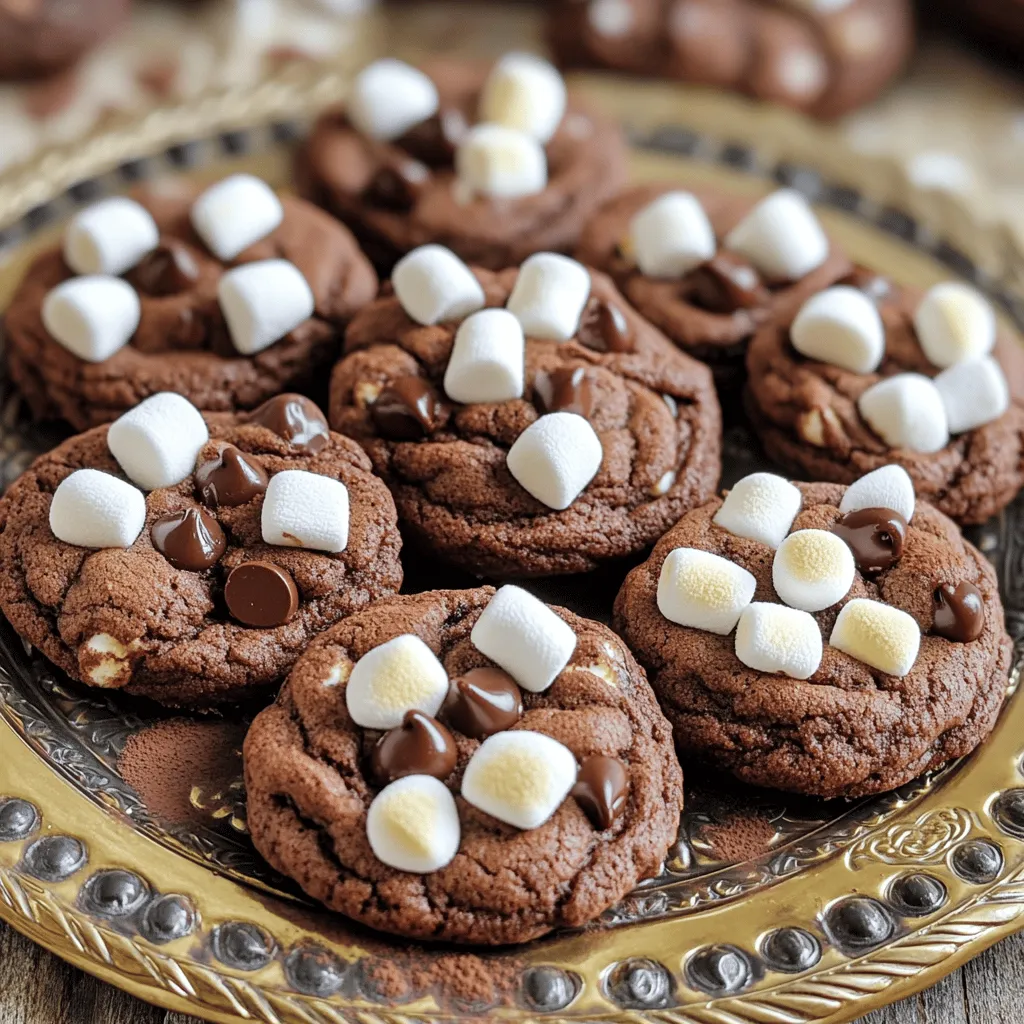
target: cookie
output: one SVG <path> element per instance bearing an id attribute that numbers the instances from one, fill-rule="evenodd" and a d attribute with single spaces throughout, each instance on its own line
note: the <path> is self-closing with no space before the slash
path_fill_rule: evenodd
<path id="1" fill-rule="evenodd" d="M 848 287 L 813 298 L 790 325 L 767 326 L 755 335 L 748 352 L 747 406 L 758 436 L 771 458 L 797 476 L 846 484 L 869 471 L 895 461 L 908 471 L 920 496 L 963 525 L 983 522 L 1006 506 L 1024 484 L 1024 357 L 1016 341 L 998 328 L 992 308 L 976 291 L 952 281 L 942 284 L 925 293 L 861 274 L 855 282 L 868 289 L 859 302 Z M 864 362 L 849 362 L 855 350 Z"/>
<path id="2" fill-rule="evenodd" d="M 678 830 L 683 780 L 672 746 L 671 730 L 633 656 L 609 629 L 509 587 L 435 592 L 388 599 L 323 634 L 297 663 L 276 704 L 256 717 L 244 746 L 248 825 L 257 850 L 275 867 L 328 907 L 379 930 L 411 938 L 491 945 L 526 942 L 559 927 L 578 927 L 592 920 L 646 877 L 655 875 Z"/>
<path id="3" fill-rule="evenodd" d="M 343 328 L 355 311 L 376 295 L 378 279 L 348 230 L 301 198 L 278 197 L 257 178 L 238 174 L 204 192 L 174 181 L 147 189 L 132 200 L 117 197 L 87 209 L 70 223 L 62 246 L 43 253 L 31 264 L 7 311 L 6 332 L 10 375 L 37 418 L 60 418 L 80 430 L 110 421 L 151 394 L 173 390 L 208 412 L 250 410 L 279 392 L 311 388 L 336 357 Z"/>
<path id="4" fill-rule="evenodd" d="M 645 669 L 674 730 L 679 753 L 755 785 L 824 797 L 857 797 L 891 790 L 974 749 L 990 733 L 1005 696 L 1012 650 L 993 567 L 945 515 L 916 497 L 904 470 L 888 465 L 851 485 L 795 484 L 765 473 L 743 479 L 729 494 L 687 514 L 657 545 L 649 561 L 631 572 L 616 600 L 614 623 Z"/>
<path id="5" fill-rule="evenodd" d="M 548 38 L 560 62 L 571 67 L 600 67 L 734 90 L 754 98 L 775 102 L 821 118 L 834 118 L 871 102 L 903 68 L 914 48 L 914 27 L 911 0 L 669 0 L 558 0 L 552 7 Z"/>
<path id="6" fill-rule="evenodd" d="M 309 400 L 296 395 L 279 396 L 249 415 L 201 414 L 177 395 L 161 393 L 112 424 L 91 429 L 37 459 L 0 501 L 0 607 L 19 635 L 75 680 L 180 706 L 206 707 L 272 691 L 319 632 L 377 599 L 395 593 L 401 585 L 400 542 L 393 503 L 356 443 L 328 431 L 324 416 Z"/>
<path id="7" fill-rule="evenodd" d="M 345 355 L 333 371 L 329 415 L 333 428 L 361 442 L 393 494 L 407 538 L 429 553 L 477 574 L 507 578 L 586 572 L 603 563 L 641 551 L 682 514 L 712 495 L 720 474 L 721 420 L 708 368 L 682 354 L 625 302 L 610 280 L 564 257 L 540 254 L 522 266 L 496 273 L 466 265 L 429 247 L 416 252 L 396 272 L 394 294 L 385 294 L 354 319 L 346 336 Z M 425 320 L 410 273 L 433 266 L 458 314 L 426 327 L 406 310 Z"/>
<path id="8" fill-rule="evenodd" d="M 527 64 L 520 69 L 513 54 L 511 74 L 505 61 L 490 69 L 478 64 L 437 62 L 420 71 L 394 61 L 381 61 L 365 70 L 357 81 L 349 112 L 330 111 L 319 119 L 296 159 L 297 189 L 349 225 L 384 276 L 404 254 L 428 242 L 442 243 L 470 262 L 495 270 L 514 265 L 540 250 L 570 251 L 591 214 L 626 181 L 626 152 L 621 130 L 609 120 L 596 116 L 569 98 L 556 71 L 538 58 L 518 57 Z"/>

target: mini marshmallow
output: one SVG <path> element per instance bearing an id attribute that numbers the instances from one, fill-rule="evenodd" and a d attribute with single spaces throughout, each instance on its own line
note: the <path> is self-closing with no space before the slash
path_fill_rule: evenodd
<path id="1" fill-rule="evenodd" d="M 820 611 L 832 606 L 845 597 L 853 583 L 856 572 L 855 560 L 849 547 L 837 534 L 822 530 L 808 529 L 795 532 L 785 539 L 776 551 L 772 569 L 774 587 L 779 597 L 790 606 L 808 612 Z"/>
<path id="2" fill-rule="evenodd" d="M 192 474 L 200 450 L 209 439 L 208 427 L 200 412 L 186 399 L 175 393 L 165 392 L 151 396 L 121 416 L 108 429 L 107 444 L 111 453 L 131 480 L 145 490 L 153 490 L 178 484 Z"/>
<path id="3" fill-rule="evenodd" d="M 444 321 L 460 319 L 484 307 L 486 302 L 482 287 L 467 265 L 448 249 L 440 245 L 430 244 L 415 249 L 400 260 L 393 270 L 392 283 L 396 297 L 408 316 L 420 325 L 431 326 Z"/>
<path id="4" fill-rule="evenodd" d="M 144 495 L 134 486 L 109 474 L 93 469 L 81 469 L 72 473 L 59 484 L 52 498 L 49 513 L 49 522 L 52 533 L 60 540 L 77 546 L 91 548 L 128 548 L 135 542 L 145 525 L 146 503 Z"/>
<path id="5" fill-rule="evenodd" d="M 590 274 L 584 266 L 573 259 L 553 253 L 538 253 L 528 258 L 521 266 L 515 284 L 507 302 L 507 309 L 518 318 L 526 335 L 533 338 L 563 342 L 569 340 L 577 333 L 583 310 L 590 296 L 591 286 Z"/>
<path id="6" fill-rule="evenodd" d="M 802 505 L 802 495 L 798 488 L 788 481 L 774 474 L 760 472 L 746 476 L 736 483 L 726 496 L 721 507 L 714 517 L 714 523 L 734 535 L 763 543 L 776 549 L 787 536 Z"/>
<path id="7" fill-rule="evenodd" d="M 821 632 L 815 619 L 807 612 L 777 604 L 756 602 L 747 606 L 740 616 L 735 639 L 735 652 L 740 661 L 759 672 L 780 673 L 794 679 L 804 680 L 813 675 L 820 665 L 823 652 Z"/>
<path id="8" fill-rule="evenodd" d="M 849 486 L 840 503 L 840 511 L 844 514 L 866 508 L 885 508 L 895 510 L 909 523 L 914 515 L 916 500 L 913 482 L 904 468 L 897 465 L 886 465 L 867 474 Z"/>
<path id="9" fill-rule="evenodd" d="M 676 548 L 665 558 L 660 575 L 657 596 L 658 609 L 665 618 L 680 625 L 726 635 L 735 627 L 744 608 L 750 604 L 756 589 L 756 579 L 750 572 L 723 557 L 697 549 Z"/>
<path id="10" fill-rule="evenodd" d="M 923 453 L 934 453 L 945 447 L 949 440 L 948 424 L 942 397 L 932 380 L 920 374 L 902 373 L 880 381 L 864 391 L 857 402 L 860 414 L 873 430 L 893 449 L 903 448 Z"/>
<path id="11" fill-rule="evenodd" d="M 426 74 L 399 60 L 388 58 L 373 62 L 355 77 L 346 106 L 347 118 L 359 132 L 372 138 L 387 141 L 397 139 L 417 125 L 435 115 L 439 108 L 439 98 L 436 86 Z"/>
<path id="12" fill-rule="evenodd" d="M 914 315 L 914 324 L 921 347 L 931 363 L 940 368 L 946 368 L 963 361 L 980 358 L 990 353 L 996 341 L 996 318 L 991 304 L 973 288 L 961 282 L 951 281 L 933 286 L 923 298 Z"/>
<path id="13" fill-rule="evenodd" d="M 71 221 L 64 236 L 63 254 L 66 263 L 78 275 L 100 274 L 117 276 L 134 267 L 145 255 L 156 247 L 159 241 L 159 231 L 150 213 L 138 203 L 125 197 L 113 197 L 101 201 L 76 215 Z"/>
<path id="14" fill-rule="evenodd" d="M 444 379 L 444 388 L 447 395 L 456 402 L 471 403 L 501 402 L 521 398 L 524 387 L 525 338 L 519 322 L 507 309 L 486 309 L 469 316 L 457 330 Z"/>
<path id="15" fill-rule="evenodd" d="M 191 221 L 194 228 L 210 250 L 219 260 L 232 260 L 247 248 L 265 237 L 277 228 L 283 220 L 283 207 L 278 197 L 266 182 L 250 174 L 237 174 L 228 177 L 210 187 L 195 200 L 191 212 Z"/>
<path id="16" fill-rule="evenodd" d="M 914 618 L 906 612 L 881 602 L 858 598 L 847 602 L 838 616 L 829 641 L 831 646 L 886 674 L 898 677 L 906 676 L 915 665 L 920 645 L 920 629 Z"/>
<path id="17" fill-rule="evenodd" d="M 993 357 L 986 357 L 953 365 L 939 374 L 934 382 L 944 404 L 950 433 L 955 435 L 969 431 L 998 419 L 1008 411 L 1010 403 L 1009 389 L 1003 370 Z"/>
<path id="18" fill-rule="evenodd" d="M 537 140 L 520 131 L 497 124 L 481 124 L 470 129 L 461 140 L 455 155 L 455 165 L 458 181 L 469 193 L 508 199 L 538 194 L 546 188 L 548 179 L 547 158 L 543 148 Z"/>
<path id="19" fill-rule="evenodd" d="M 872 373 L 880 364 L 885 354 L 885 331 L 877 306 L 862 290 L 846 286 L 835 286 L 818 293 L 803 304 L 790 329 L 790 339 L 794 348 L 804 356 L 860 374 Z"/>
<path id="20" fill-rule="evenodd" d="M 506 457 L 507 468 L 518 483 L 537 500 L 558 512 L 568 508 L 593 480 L 600 468 L 603 458 L 603 450 L 600 440 L 590 423 L 583 417 L 571 412 L 556 412 L 541 417 L 529 426 L 514 442 Z"/>
<path id="21" fill-rule="evenodd" d="M 576 635 L 569 625 L 544 603 L 525 590 L 513 585 L 505 585 L 499 589 L 483 611 L 472 629 L 470 641 L 483 654 L 511 675 L 523 689 L 536 693 L 546 690 L 567 665 L 575 650 L 577 642 Z"/>
<path id="22" fill-rule="evenodd" d="M 461 827 L 455 798 L 444 783 L 429 775 L 411 775 L 399 779 L 384 788 L 373 800 L 367 814 L 366 830 L 371 849 L 378 860 L 395 869 L 416 874 L 425 874 L 439 870 L 449 864 L 457 854 L 461 838 Z"/>
<path id="23" fill-rule="evenodd" d="M 127 344 L 137 329 L 141 315 L 140 301 L 136 292 L 128 283 L 116 277 L 92 275 L 70 279 L 58 285 L 46 294 L 42 308 L 42 321 L 49 334 L 65 348 L 83 361 L 97 363 L 105 361 Z"/>
<path id="24" fill-rule="evenodd" d="M 313 315 L 315 300 L 308 283 L 296 266 L 284 259 L 271 259 L 245 264 L 228 271 L 221 277 L 218 287 L 218 298 L 234 346 L 242 355 L 254 355 L 268 348 Z"/>
<path id="25" fill-rule="evenodd" d="M 567 91 L 563 78 L 553 65 L 539 57 L 526 53 L 510 53 L 501 59 L 492 70 L 482 92 L 480 104 L 480 120 L 504 125 L 530 135 L 542 144 L 550 140 L 560 125 L 567 105 Z"/>
<path id="26" fill-rule="evenodd" d="M 714 230 L 700 201 L 689 192 L 675 191 L 660 196 L 636 214 L 630 224 L 630 239 L 638 267 L 644 275 L 662 278 L 680 278 L 715 255 L 717 246 Z"/>
<path id="27" fill-rule="evenodd" d="M 726 239 L 727 248 L 748 258 L 760 271 L 773 280 L 788 281 L 798 280 L 824 263 L 829 253 L 829 242 L 815 214 L 803 196 L 791 189 L 782 189 L 761 200 L 729 234 Z"/>
<path id="28" fill-rule="evenodd" d="M 576 760 L 568 748 L 547 735 L 527 730 L 513 730 L 498 733 L 487 738 L 471 757 L 464 774 L 461 793 L 466 801 L 492 817 L 523 830 L 535 829 L 547 822 L 560 806 L 575 783 L 577 776 Z"/>
<path id="29" fill-rule="evenodd" d="M 449 680 L 444 667 L 423 640 L 412 634 L 403 634 L 371 650 L 356 662 L 351 671 L 345 693 L 347 710 L 353 721 L 363 728 L 386 730 L 400 727 L 407 711 L 416 710 L 430 716 L 437 714 L 448 692 Z"/>
<path id="30" fill-rule="evenodd" d="M 295 547 L 331 553 L 341 552 L 347 547 L 349 534 L 349 496 L 347 487 L 340 481 L 315 473 L 299 470 L 287 470 L 278 473 L 271 478 L 266 491 L 261 516 L 262 537 L 265 543 L 278 546 Z"/>

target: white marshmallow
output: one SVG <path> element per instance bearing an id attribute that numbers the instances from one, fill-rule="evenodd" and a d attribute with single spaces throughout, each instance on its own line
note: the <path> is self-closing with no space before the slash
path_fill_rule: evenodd
<path id="1" fill-rule="evenodd" d="M 548 177 L 546 152 L 537 140 L 521 131 L 496 124 L 481 124 L 470 129 L 461 140 L 455 155 L 455 165 L 458 181 L 469 193 L 508 199 L 538 194 L 546 189 Z"/>
<path id="2" fill-rule="evenodd" d="M 863 291 L 847 286 L 834 286 L 813 296 L 802 306 L 790 329 L 790 339 L 794 348 L 804 356 L 860 374 L 872 373 L 880 364 L 885 354 L 885 331 L 877 306 Z"/>
<path id="3" fill-rule="evenodd" d="M 348 489 L 343 482 L 318 474 L 300 470 L 287 470 L 278 473 L 271 478 L 266 491 L 261 516 L 262 537 L 266 544 L 335 553 L 345 550 L 348 543 L 350 514 Z"/>
<path id="4" fill-rule="evenodd" d="M 486 403 L 508 401 L 522 397 L 524 386 L 525 339 L 522 328 L 516 317 L 504 309 L 485 309 L 469 316 L 457 330 L 444 379 L 444 390 L 453 401 L 465 403 Z"/>
<path id="5" fill-rule="evenodd" d="M 151 396 L 124 414 L 109 426 L 107 438 L 108 448 L 130 479 L 145 491 L 169 487 L 181 482 L 193 472 L 199 451 L 209 439 L 208 428 L 200 412 L 185 398 L 175 393 L 165 392 Z"/>
<path id="6" fill-rule="evenodd" d="M 867 474 L 849 486 L 840 503 L 840 511 L 844 514 L 866 508 L 887 508 L 896 511 L 909 523 L 914 515 L 916 499 L 913 482 L 904 468 L 897 465 L 886 465 Z"/>
<path id="7" fill-rule="evenodd" d="M 374 854 L 382 863 L 398 870 L 418 874 L 425 874 L 439 870 L 449 864 L 457 854 L 461 838 L 460 820 L 454 797 L 442 781 L 428 775 L 411 775 L 400 779 L 385 787 L 373 800 L 367 814 L 367 837 Z"/>
<path id="8" fill-rule="evenodd" d="M 79 275 L 100 274 L 117 276 L 132 268 L 159 243 L 159 231 L 150 213 L 138 203 L 125 197 L 113 197 L 101 201 L 76 215 L 71 221 L 65 233 L 63 251 L 65 262 Z"/>
<path id="9" fill-rule="evenodd" d="M 829 242 L 815 214 L 803 196 L 791 189 L 782 189 L 761 200 L 729 234 L 726 240 L 726 248 L 747 257 L 760 271 L 772 279 L 782 281 L 798 280 L 818 267 L 828 258 Z"/>
<path id="10" fill-rule="evenodd" d="M 565 342 L 577 333 L 583 310 L 590 296 L 591 286 L 590 274 L 584 266 L 573 259 L 553 253 L 538 253 L 528 258 L 521 266 L 515 284 L 507 302 L 507 309 L 518 318 L 526 335 L 532 338 Z"/>
<path id="11" fill-rule="evenodd" d="M 734 535 L 763 543 L 776 549 L 787 536 L 802 505 L 802 495 L 798 488 L 788 481 L 774 474 L 759 472 L 744 477 L 729 491 L 714 519 L 714 523 Z"/>
<path id="12" fill-rule="evenodd" d="M 128 548 L 135 542 L 145 525 L 146 511 L 145 497 L 136 487 L 109 474 L 93 469 L 81 469 L 72 473 L 59 484 L 52 498 L 49 513 L 49 525 L 54 536 L 67 543 L 87 548 Z"/>
<path id="13" fill-rule="evenodd" d="M 934 382 L 944 404 L 950 433 L 955 435 L 969 431 L 998 419 L 1008 411 L 1010 403 L 1009 389 L 1003 370 L 993 357 L 986 357 L 956 364 L 943 371 L 936 377 Z"/>
<path id="14" fill-rule="evenodd" d="M 563 78 L 553 65 L 539 57 L 526 53 L 510 53 L 503 57 L 492 70 L 482 92 L 480 104 L 480 120 L 504 125 L 526 133 L 541 143 L 547 143 L 555 133 L 563 118 L 567 103 L 567 91 Z"/>
<path id="15" fill-rule="evenodd" d="M 242 355 L 254 355 L 266 349 L 312 316 L 315 306 L 314 296 L 304 276 L 291 262 L 281 259 L 270 259 L 242 265 L 227 272 L 221 277 L 218 287 L 218 298 L 234 346 Z"/>
<path id="16" fill-rule="evenodd" d="M 403 634 L 371 650 L 356 662 L 351 671 L 345 693 L 347 709 L 352 720 L 363 728 L 386 730 L 400 727 L 407 711 L 415 710 L 431 716 L 437 714 L 448 692 L 449 680 L 444 667 L 423 640 L 412 634 Z"/>
<path id="17" fill-rule="evenodd" d="M 675 191 L 660 196 L 636 214 L 630 223 L 630 239 L 638 267 L 644 275 L 662 278 L 680 278 L 715 255 L 717 246 L 714 230 L 703 207 L 697 198 L 689 192 Z"/>
<path id="18" fill-rule="evenodd" d="M 141 310 L 138 295 L 128 283 L 116 277 L 93 275 L 70 279 L 58 285 L 46 295 L 42 308 L 43 324 L 51 336 L 74 355 L 86 362 L 98 363 L 108 359 L 128 343 L 139 325 Z"/>
<path id="19" fill-rule="evenodd" d="M 914 618 L 906 612 L 881 602 L 858 598 L 847 602 L 838 616 L 829 641 L 831 646 L 888 675 L 902 677 L 908 674 L 916 661 L 920 644 L 920 629 Z"/>
<path id="20" fill-rule="evenodd" d="M 946 368 L 963 361 L 979 358 L 990 353 L 996 341 L 996 318 L 991 304 L 973 288 L 961 282 L 951 281 L 933 286 L 923 298 L 914 315 L 914 324 L 921 347 L 931 363 L 940 368 Z"/>
<path id="21" fill-rule="evenodd" d="M 431 326 L 444 321 L 459 319 L 483 308 L 486 302 L 482 287 L 467 265 L 448 249 L 440 245 L 430 244 L 415 249 L 400 260 L 393 270 L 392 283 L 396 297 L 408 316 L 420 325 Z"/>
<path id="22" fill-rule="evenodd" d="M 853 583 L 856 572 L 855 560 L 849 547 L 837 534 L 822 530 L 808 529 L 795 532 L 785 539 L 779 547 L 773 561 L 773 584 L 779 597 L 790 606 L 808 612 L 820 611 L 832 606 L 845 597 Z"/>
<path id="23" fill-rule="evenodd" d="M 823 650 L 821 632 L 815 619 L 807 612 L 777 604 L 755 602 L 746 607 L 740 616 L 735 639 L 735 652 L 740 661 L 759 672 L 780 673 L 794 679 L 807 680 L 820 666 Z"/>
<path id="24" fill-rule="evenodd" d="M 439 111 L 439 98 L 437 88 L 431 79 L 421 71 L 399 60 L 386 58 L 369 65 L 355 78 L 346 106 L 347 118 L 358 131 L 372 138 L 388 141 L 398 138 L 420 123 L 428 119 Z"/>
<path id="25" fill-rule="evenodd" d="M 486 739 L 472 756 L 464 773 L 461 794 L 466 801 L 492 817 L 521 829 L 528 830 L 540 827 L 556 812 L 576 782 L 577 766 L 574 756 L 565 746 L 547 735 L 527 730 L 513 730 L 495 734 Z"/>
<path id="26" fill-rule="evenodd" d="M 576 648 L 576 635 L 569 625 L 544 603 L 527 591 L 513 585 L 505 585 L 499 589 L 480 615 L 471 632 L 471 643 L 483 654 L 511 675 L 523 689 L 536 693 L 543 692 L 552 684 L 568 663 Z"/>
<path id="27" fill-rule="evenodd" d="M 536 499 L 556 511 L 561 511 L 569 507 L 591 482 L 599 470 L 603 459 L 603 447 L 590 422 L 575 413 L 555 412 L 541 417 L 529 426 L 514 442 L 507 455 L 506 460 L 509 471 L 521 486 Z"/>
<path id="28" fill-rule="evenodd" d="M 210 187 L 195 200 L 191 212 L 191 224 L 210 250 L 219 260 L 232 260 L 251 245 L 264 238 L 279 226 L 283 218 L 283 208 L 278 197 L 266 182 L 250 174 L 237 174 L 228 177 Z"/>
<path id="29" fill-rule="evenodd" d="M 880 381 L 863 392 L 858 401 L 859 412 L 872 429 L 893 449 L 903 448 L 923 453 L 934 453 L 945 447 L 949 440 L 948 422 L 941 395 L 932 380 L 920 374 L 902 373 Z"/>
<path id="30" fill-rule="evenodd" d="M 735 627 L 744 608 L 751 602 L 756 589 L 756 579 L 750 572 L 723 557 L 697 549 L 676 548 L 666 557 L 660 573 L 657 601 L 660 612 L 668 620 L 681 625 L 726 635 Z"/>

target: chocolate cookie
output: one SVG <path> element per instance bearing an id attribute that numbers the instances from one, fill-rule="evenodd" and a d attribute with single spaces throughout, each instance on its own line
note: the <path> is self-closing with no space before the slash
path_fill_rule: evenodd
<path id="1" fill-rule="evenodd" d="M 799 0 L 558 0 L 553 7 L 548 37 L 560 61 L 572 67 L 602 67 L 735 90 L 755 98 L 780 103 L 822 118 L 834 118 L 870 102 L 902 69 L 914 47 L 914 26 L 911 0 L 841 0 L 837 3 Z"/>
<path id="2" fill-rule="evenodd" d="M 279 201 L 259 179 L 238 175 L 219 184 L 227 190 L 200 195 L 193 187 L 169 182 L 140 192 L 137 205 L 125 199 L 108 200 L 82 213 L 69 227 L 63 247 L 46 251 L 31 264 L 5 315 L 9 373 L 37 418 L 62 418 L 79 430 L 109 421 L 151 394 L 176 391 L 206 411 L 250 410 L 278 392 L 310 388 L 336 356 L 343 328 L 354 312 L 377 294 L 376 274 L 345 227 L 301 199 L 284 196 Z M 46 316 L 53 295 L 65 298 L 73 317 Z M 265 277 L 247 291 L 245 274 L 232 295 L 224 295 L 238 271 Z M 211 242 L 229 256 L 220 257 L 209 247 Z M 232 301 L 243 308 L 229 318 Z M 204 223 L 205 241 L 193 224 Z M 291 290 L 278 290 L 277 275 Z M 231 208 L 232 191 L 242 200 Z M 261 296 L 270 310 L 258 308 Z M 224 200 L 218 209 L 209 199 Z M 205 209 L 205 221 L 194 213 Z"/>
<path id="3" fill-rule="evenodd" d="M 765 473 L 743 479 L 728 496 L 687 514 L 657 545 L 649 561 L 630 573 L 616 601 L 614 624 L 645 668 L 674 729 L 679 752 L 756 785 L 828 797 L 856 797 L 890 790 L 951 759 L 968 754 L 990 733 L 1005 696 L 1012 650 L 993 567 L 941 512 L 915 499 L 911 482 L 902 469 L 889 465 L 847 488 L 833 484 L 791 484 Z"/>
<path id="4" fill-rule="evenodd" d="M 682 776 L 672 748 L 671 732 L 638 665 L 608 628 L 541 602 L 515 587 L 433 592 L 389 599 L 325 633 L 299 661 L 274 706 L 258 715 L 244 747 L 249 829 L 259 853 L 328 907 L 380 930 L 412 938 L 494 945 L 529 941 L 558 927 L 578 927 L 592 920 L 646 877 L 654 875 L 677 833 L 682 802 Z M 557 650 L 554 662 L 542 650 L 549 638 Z"/>
<path id="5" fill-rule="evenodd" d="M 538 250 L 571 251 L 587 218 L 626 181 L 625 146 L 619 127 L 568 100 L 557 72 L 533 57 L 540 70 L 530 64 L 521 77 L 528 83 L 519 89 L 515 74 L 505 77 L 502 70 L 449 62 L 431 64 L 421 73 L 391 60 L 370 66 L 360 78 L 365 84 L 356 112 L 331 111 L 320 118 L 297 158 L 296 176 L 299 192 L 328 210 L 350 226 L 383 275 L 388 273 L 400 256 L 430 241 L 443 244 L 470 262 L 495 270 L 516 264 Z M 512 126 L 476 123 L 500 118 Z"/>
<path id="6" fill-rule="evenodd" d="M 75 680 L 186 707 L 208 706 L 266 692 L 278 684 L 318 632 L 401 586 L 400 543 L 393 503 L 357 444 L 329 432 L 324 417 L 307 398 L 280 395 L 250 415 L 207 414 L 205 419 L 177 395 L 157 395 L 110 426 L 93 428 L 40 457 L 0 501 L 0 607 L 20 635 Z"/>

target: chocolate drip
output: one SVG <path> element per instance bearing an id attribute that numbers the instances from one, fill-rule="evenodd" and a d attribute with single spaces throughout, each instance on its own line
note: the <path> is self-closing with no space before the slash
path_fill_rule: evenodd
<path id="1" fill-rule="evenodd" d="M 725 314 L 732 313 L 738 310 L 762 307 L 770 301 L 771 296 L 760 275 L 751 263 L 739 255 L 723 250 L 692 272 L 684 283 L 688 298 L 693 304 L 711 312 Z"/>
<path id="2" fill-rule="evenodd" d="M 456 150 L 470 128 L 462 110 L 452 107 L 442 109 L 435 115 L 412 128 L 397 141 L 398 145 L 416 159 L 432 167 L 447 166 L 453 164 Z"/>
<path id="3" fill-rule="evenodd" d="M 602 352 L 628 353 L 634 350 L 633 332 L 622 310 L 612 303 L 602 300 L 593 300 L 584 311 L 577 333 L 577 340 L 586 347 Z"/>
<path id="4" fill-rule="evenodd" d="M 180 242 L 169 240 L 163 242 L 144 257 L 127 276 L 129 281 L 138 291 L 151 296 L 162 297 L 181 293 L 193 286 L 200 276 L 199 267 L 189 250 Z"/>
<path id="5" fill-rule="evenodd" d="M 216 457 L 198 465 L 194 475 L 197 488 L 205 504 L 212 507 L 232 507 L 245 504 L 266 490 L 269 482 L 268 474 L 260 465 L 233 445 L 226 445 Z"/>
<path id="6" fill-rule="evenodd" d="M 272 398 L 260 406 L 249 415 L 249 422 L 263 426 L 285 439 L 294 449 L 314 454 L 323 449 L 329 442 L 330 434 L 328 423 L 323 413 L 314 402 L 302 395 L 286 393 Z"/>
<path id="7" fill-rule="evenodd" d="M 288 572 L 273 563 L 254 561 L 241 564 L 231 571 L 226 583 L 224 594 L 229 611 L 234 618 L 245 625 L 260 628 L 273 628 L 287 623 L 295 616 L 299 605 L 299 596 L 296 584 Z"/>
<path id="8" fill-rule="evenodd" d="M 587 815 L 594 827 L 600 831 L 610 828 L 624 813 L 628 799 L 629 785 L 629 774 L 627 766 L 617 758 L 597 754 L 583 760 L 572 794 Z"/>
<path id="9" fill-rule="evenodd" d="M 595 407 L 595 397 L 590 377 L 584 367 L 564 367 L 549 371 L 542 371 L 538 373 L 534 383 L 535 399 L 540 411 L 547 413 L 559 411 L 572 412 L 589 419 Z"/>
<path id="10" fill-rule="evenodd" d="M 519 687 L 509 674 L 499 669 L 483 667 L 472 670 L 453 680 L 440 714 L 456 731 L 469 738 L 480 739 L 511 728 L 521 720 L 523 712 L 522 694 Z"/>
<path id="11" fill-rule="evenodd" d="M 419 711 L 411 710 L 404 715 L 403 725 L 384 734 L 376 744 L 371 755 L 371 770 L 376 780 L 383 786 L 408 775 L 429 775 L 444 781 L 454 771 L 457 761 L 457 748 L 453 737 L 446 727 L 431 717 Z"/>
<path id="12" fill-rule="evenodd" d="M 832 530 L 850 547 L 859 570 L 866 574 L 874 574 L 887 570 L 899 561 L 903 553 L 908 525 L 905 519 L 900 513 L 888 508 L 864 508 L 846 514 L 833 525 Z"/>
<path id="13" fill-rule="evenodd" d="M 406 376 L 397 379 L 382 390 L 371 408 L 371 415 L 378 432 L 382 437 L 392 440 L 418 440 L 430 434 L 436 429 L 439 412 L 438 402 L 434 390 L 426 380 L 417 376 Z"/>
<path id="14" fill-rule="evenodd" d="M 204 510 L 193 508 L 160 517 L 151 528 L 151 538 L 155 548 L 177 569 L 199 572 L 210 568 L 217 563 L 226 549 L 227 543 L 223 530 L 215 518 Z"/>
<path id="15" fill-rule="evenodd" d="M 985 624 L 985 609 L 981 593 L 975 585 L 966 580 L 954 587 L 948 584 L 941 585 L 934 591 L 934 619 L 932 632 L 951 641 L 959 643 L 967 643 L 977 639 L 982 634 Z"/>

